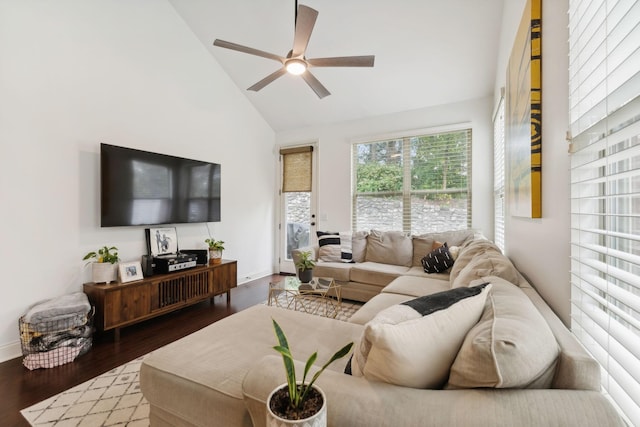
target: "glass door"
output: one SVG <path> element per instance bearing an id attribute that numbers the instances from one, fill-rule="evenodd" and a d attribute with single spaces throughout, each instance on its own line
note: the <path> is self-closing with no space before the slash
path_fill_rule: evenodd
<path id="1" fill-rule="evenodd" d="M 280 150 L 281 159 L 280 224 L 279 228 L 280 239 L 279 267 L 281 273 L 297 273 L 292 258 L 292 250 L 311 245 L 315 243 L 316 218 L 315 189 L 315 176 L 313 172 L 315 165 L 314 146 L 305 146 L 303 147 L 284 148 Z"/>

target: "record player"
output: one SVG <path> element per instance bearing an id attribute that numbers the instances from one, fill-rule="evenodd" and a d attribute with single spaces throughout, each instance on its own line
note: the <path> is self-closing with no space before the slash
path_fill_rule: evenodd
<path id="1" fill-rule="evenodd" d="M 145 229 L 148 253 L 153 258 L 153 274 L 163 274 L 183 270 L 197 266 L 197 255 L 189 253 L 180 253 L 178 249 L 177 239 L 177 235 L 175 227 L 168 227 L 166 228 L 151 228 Z"/>
<path id="2" fill-rule="evenodd" d="M 154 274 L 159 274 L 168 273 L 194 267 L 197 265 L 197 255 L 189 254 L 176 253 L 178 254 L 161 255 L 152 258 L 155 265 L 153 269 Z"/>

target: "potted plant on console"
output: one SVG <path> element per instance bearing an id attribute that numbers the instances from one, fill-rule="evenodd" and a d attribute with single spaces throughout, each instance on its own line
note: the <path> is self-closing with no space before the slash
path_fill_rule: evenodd
<path id="1" fill-rule="evenodd" d="M 224 241 L 216 240 L 212 238 L 205 239 L 205 241 L 208 245 L 209 253 L 209 260 L 210 264 L 220 264 L 222 259 L 222 254 L 224 249 Z"/>
<path id="2" fill-rule="evenodd" d="M 313 276 L 313 269 L 315 266 L 315 262 L 312 258 L 312 254 L 311 251 L 305 251 L 301 252 L 299 257 L 295 263 L 298 273 L 299 280 L 303 283 L 309 283 Z"/>
<path id="3" fill-rule="evenodd" d="M 82 260 L 93 260 L 92 265 L 92 279 L 94 283 L 109 283 L 117 280 L 117 264 L 119 260 L 117 249 L 115 246 L 110 247 L 104 246 L 96 252 L 94 251 L 87 253 Z"/>
<path id="4" fill-rule="evenodd" d="M 274 329 L 279 345 L 272 347 L 283 356 L 287 382 L 279 386 L 271 392 L 267 400 L 267 426 L 280 426 L 284 425 L 298 427 L 302 426 L 317 427 L 323 427 L 327 425 L 327 401 L 324 392 L 314 383 L 326 368 L 335 361 L 347 355 L 351 350 L 353 342 L 346 345 L 335 353 L 313 376 L 307 383 L 307 376 L 310 369 L 317 359 L 317 352 L 313 353 L 306 362 L 303 375 L 302 381 L 296 381 L 296 376 L 294 362 L 285 334 L 277 322 L 272 319 Z"/>

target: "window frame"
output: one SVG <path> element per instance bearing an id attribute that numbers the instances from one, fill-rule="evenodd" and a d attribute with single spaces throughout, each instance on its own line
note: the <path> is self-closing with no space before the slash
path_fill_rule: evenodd
<path id="1" fill-rule="evenodd" d="M 358 210 L 357 205 L 358 197 L 366 193 L 357 193 L 358 175 L 358 146 L 362 144 L 373 144 L 391 141 L 402 141 L 402 153 L 403 181 L 401 190 L 389 192 L 376 192 L 380 194 L 399 194 L 402 201 L 402 231 L 411 234 L 415 234 L 411 222 L 411 196 L 420 193 L 425 194 L 443 192 L 439 190 L 412 190 L 411 185 L 411 150 L 406 148 L 411 145 L 411 139 L 451 133 L 467 132 L 466 161 L 467 178 L 466 195 L 466 229 L 471 228 L 472 218 L 472 161 L 473 131 L 471 123 L 460 123 L 452 125 L 417 129 L 384 134 L 351 140 L 352 171 L 351 175 L 352 181 L 351 195 L 352 205 L 352 230 L 359 231 L 358 222 Z M 398 230 L 397 226 L 384 229 L 393 230 Z M 363 229 L 369 229 L 375 227 L 366 227 Z"/>

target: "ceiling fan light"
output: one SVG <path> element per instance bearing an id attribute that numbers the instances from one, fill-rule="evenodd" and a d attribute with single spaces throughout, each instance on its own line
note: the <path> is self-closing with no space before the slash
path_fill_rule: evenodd
<path id="1" fill-rule="evenodd" d="M 296 75 L 300 75 L 306 71 L 307 66 L 306 62 L 300 59 L 291 59 L 286 62 L 286 70 L 291 74 Z"/>

